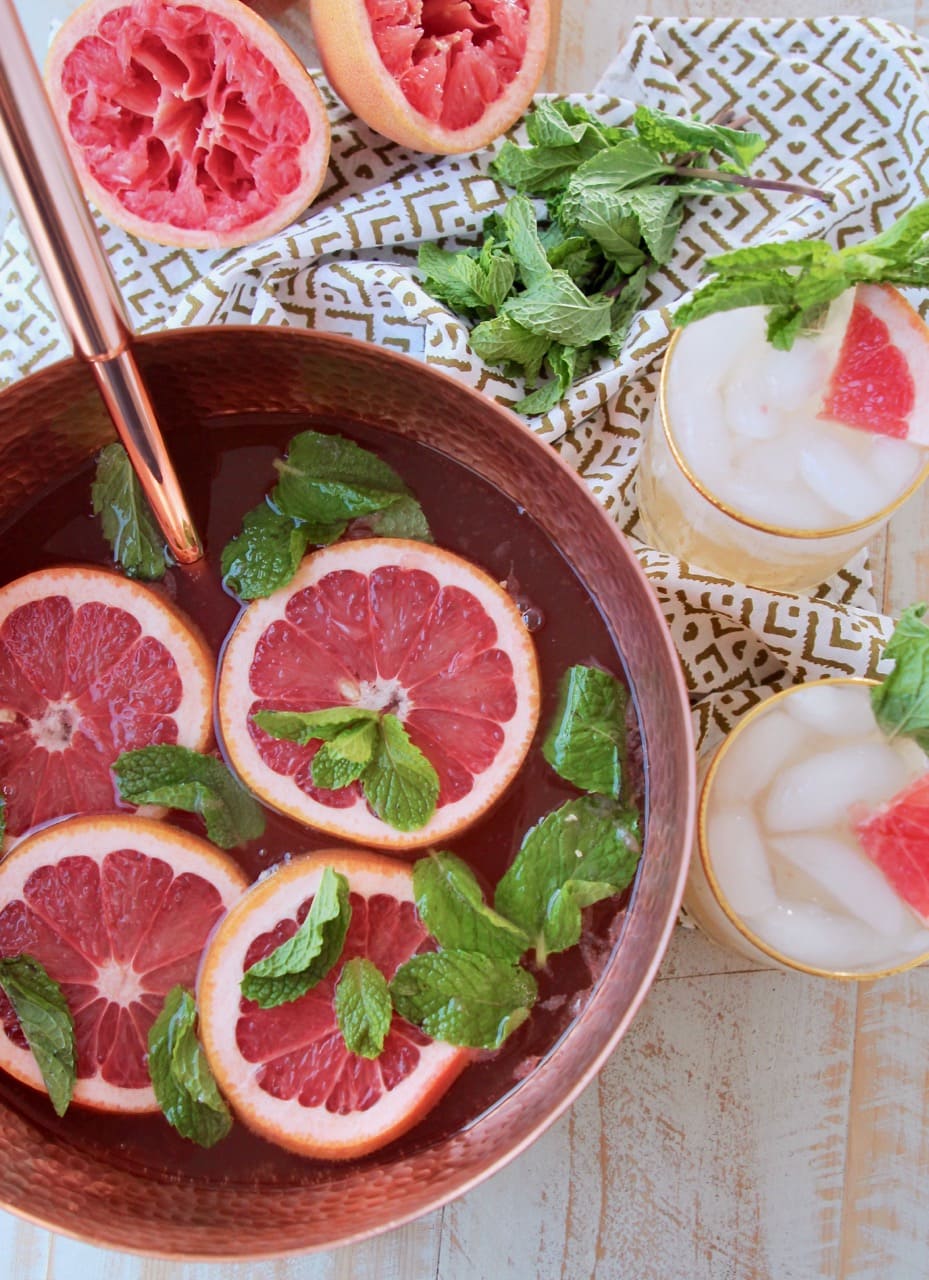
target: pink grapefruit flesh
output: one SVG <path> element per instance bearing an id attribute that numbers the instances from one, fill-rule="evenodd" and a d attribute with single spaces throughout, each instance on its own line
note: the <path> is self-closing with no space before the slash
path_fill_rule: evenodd
<path id="1" fill-rule="evenodd" d="M 23 841 L 0 865 L 0 956 L 28 954 L 38 960 L 61 986 L 74 1020 L 77 1046 L 77 1081 L 73 1101 L 100 1110 L 137 1112 L 158 1110 L 145 1062 L 148 1031 L 170 989 L 179 982 L 193 989 L 204 944 L 219 919 L 246 888 L 246 878 L 233 861 L 204 841 L 161 823 L 133 816 L 100 815 L 60 822 Z M 39 1090 L 45 1087 L 11 1005 L 0 990 L 0 1067 Z"/>
<path id="2" fill-rule="evenodd" d="M 929 329 L 901 295 L 890 286 L 858 285 L 846 332 L 822 402 L 821 416 L 852 427 L 929 447 Z"/>
<path id="3" fill-rule="evenodd" d="M 246 244 L 270 235 L 289 223 L 313 201 L 326 173 L 330 135 L 324 105 L 312 80 L 280 36 L 239 0 L 128 0 L 88 0 L 58 31 L 45 70 L 50 94 L 89 197 L 113 220 L 133 233 L 164 243 L 196 248 L 218 248 Z"/>
<path id="4" fill-rule="evenodd" d="M 120 753 L 154 743 L 175 743 L 200 750 L 210 741 L 213 661 L 204 643 L 175 608 L 149 588 L 112 572 L 79 567 L 41 570 L 0 588 L 0 789 L 6 801 L 7 836 L 15 839 L 33 826 L 70 814 L 117 808 L 119 797 L 109 768 Z"/>
<path id="5" fill-rule="evenodd" d="M 387 848 L 413 848 L 444 838 L 476 820 L 495 801 L 518 772 L 535 732 L 539 703 L 537 663 L 532 642 L 513 600 L 485 572 L 447 551 L 421 543 L 369 538 L 337 544 L 307 558 L 290 586 L 246 608 L 227 644 L 220 670 L 218 704 L 221 731 L 230 760 L 248 786 L 267 803 L 309 825 L 344 838 Z M 368 806 L 358 783 L 339 791 L 323 791 L 312 784 L 312 759 L 320 744 L 274 740 L 256 726 L 251 716 L 262 709 L 300 711 L 352 705 L 395 713 L 439 774 L 440 788 L 436 812 L 426 827 L 403 833 L 385 824 Z"/>
<path id="6" fill-rule="evenodd" d="M 929 923 L 929 775 L 917 780 L 876 813 L 858 823 L 856 829 L 859 841 L 868 856 L 882 872 L 896 892 L 923 920 Z"/>
<path id="7" fill-rule="evenodd" d="M 223 921 L 205 952 L 198 990 L 201 1038 L 220 1087 L 242 1121 L 266 1138 L 301 1154 L 329 1159 L 349 1159 L 376 1149 L 407 1131 L 434 1105 L 471 1058 L 468 1051 L 429 1039 L 395 1014 L 381 1056 L 369 1060 L 348 1052 L 337 1024 L 333 1004 L 334 989 L 344 962 L 356 956 L 367 956 L 389 980 L 401 963 L 430 943 L 414 908 L 410 866 L 363 850 L 334 849 L 291 861 L 252 887 Z M 342 955 L 328 975 L 302 998 L 264 1010 L 240 995 L 243 971 L 292 935 L 309 910 L 326 866 L 344 874 L 349 881 L 352 916 Z"/>

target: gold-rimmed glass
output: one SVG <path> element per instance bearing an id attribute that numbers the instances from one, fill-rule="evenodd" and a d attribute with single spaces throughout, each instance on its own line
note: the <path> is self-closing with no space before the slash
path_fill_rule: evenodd
<path id="1" fill-rule="evenodd" d="M 743 732 L 752 724 L 786 699 L 807 689 L 809 685 L 794 685 L 761 701 L 749 711 L 716 749 L 702 757 L 698 771 L 698 801 L 695 838 L 683 902 L 687 915 L 705 935 L 727 949 L 735 951 L 753 961 L 815 976 L 858 981 L 868 981 L 902 972 L 929 961 L 929 951 L 908 955 L 898 963 L 852 969 L 826 969 L 797 960 L 774 947 L 749 926 L 729 900 L 715 871 L 708 833 L 708 817 L 716 779 L 730 753 L 739 751 Z M 871 686 L 878 682 L 869 679 L 851 677 L 830 679 L 829 684 Z"/>
<path id="2" fill-rule="evenodd" d="M 661 370 L 659 389 L 638 470 L 638 503 L 647 542 L 715 575 L 773 590 L 800 591 L 816 586 L 838 570 L 877 533 L 929 475 L 929 457 L 898 497 L 865 519 L 823 529 L 797 529 L 765 523 L 724 502 L 695 471 L 674 434 L 672 418 L 668 408 L 668 386 L 674 375 L 674 356 L 684 330 L 675 330 Z"/>

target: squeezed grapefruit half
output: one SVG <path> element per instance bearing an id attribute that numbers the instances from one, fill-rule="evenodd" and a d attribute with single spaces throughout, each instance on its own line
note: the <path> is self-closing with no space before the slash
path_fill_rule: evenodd
<path id="1" fill-rule="evenodd" d="M 155 743 L 179 744 L 199 751 L 209 742 L 212 730 L 213 659 L 203 640 L 177 610 L 153 590 L 110 571 L 77 567 L 40 570 L 0 588 L 0 789 L 6 801 L 6 836 L 15 839 L 32 827 L 66 815 L 111 810 L 119 805 L 110 766 L 122 752 Z"/>
<path id="2" fill-rule="evenodd" d="M 845 425 L 929 447 L 929 329 L 903 296 L 893 287 L 885 285 L 858 285 L 850 316 L 836 363 L 831 372 L 819 416 Z"/>
<path id="3" fill-rule="evenodd" d="M 332 849 L 291 861 L 254 885 L 223 920 L 204 953 L 198 989 L 201 1039 L 219 1086 L 241 1120 L 265 1138 L 303 1155 L 332 1160 L 347 1159 L 368 1153 L 408 1131 L 431 1109 L 470 1060 L 470 1051 L 432 1040 L 395 1014 L 380 1057 L 371 1060 L 349 1052 L 338 1027 L 333 1002 L 336 983 L 346 960 L 366 956 L 389 981 L 399 966 L 432 942 L 414 907 L 411 869 L 408 864 L 364 850 Z M 351 920 L 341 956 L 327 976 L 301 998 L 266 1010 L 241 996 L 242 973 L 293 935 L 307 915 L 326 866 L 346 876 L 350 887 Z"/>
<path id="4" fill-rule="evenodd" d="M 216 924 L 247 887 L 247 879 L 234 862 L 205 841 L 161 823 L 131 815 L 100 815 L 59 822 L 25 840 L 0 865 L 0 957 L 31 954 L 60 985 L 74 1019 L 77 1051 L 76 1103 L 105 1111 L 138 1112 L 158 1111 L 146 1064 L 148 1032 L 170 989 L 179 983 L 193 988 L 203 946 Z M 40 1074 L 9 1000 L 0 990 L 0 1067 L 27 1084 L 44 1090 Z"/>
<path id="5" fill-rule="evenodd" d="M 443 839 L 471 824 L 491 806 L 517 774 L 532 740 L 539 714 L 539 683 L 534 646 L 513 599 L 482 570 L 450 552 L 423 543 L 377 538 L 338 543 L 308 557 L 289 586 L 245 608 L 230 637 L 221 662 L 218 689 L 219 724 L 227 756 L 247 786 L 266 803 L 306 824 L 341 838 L 385 848 L 414 848 Z M 322 790 L 312 783 L 312 760 L 320 744 L 273 739 L 251 718 L 260 710 L 311 711 L 351 705 L 394 714 L 437 771 L 440 786 L 436 810 L 425 826 L 405 833 L 384 823 L 367 804 L 359 782 L 338 790 Z"/>

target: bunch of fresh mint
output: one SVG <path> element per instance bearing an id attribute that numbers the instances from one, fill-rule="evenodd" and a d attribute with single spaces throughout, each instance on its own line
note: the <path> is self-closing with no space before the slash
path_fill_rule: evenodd
<path id="1" fill-rule="evenodd" d="M 929 287 L 929 200 L 912 209 L 887 230 L 865 242 L 836 250 L 820 239 L 751 246 L 708 259 L 703 268 L 714 276 L 674 313 L 674 322 L 681 327 L 717 312 L 749 306 L 768 306 L 767 339 L 775 348 L 789 351 L 797 337 L 821 328 L 830 303 L 848 289 L 860 284 Z"/>
<path id="2" fill-rule="evenodd" d="M 549 955 L 572 947 L 581 939 L 581 909 L 622 891 L 632 880 L 640 855 L 639 825 L 635 813 L 622 800 L 625 759 L 625 689 L 612 675 L 597 668 L 578 666 L 570 669 L 561 684 L 559 707 L 542 751 L 560 775 L 588 792 L 547 815 L 526 834 L 514 862 L 497 885 L 493 906 L 487 903 L 477 879 L 464 861 L 448 851 L 433 852 L 413 865 L 413 886 L 417 912 L 438 946 L 405 962 L 389 981 L 364 957 L 344 965 L 334 990 L 337 1021 L 349 1052 L 373 1058 L 381 1053 L 394 1011 L 437 1039 L 463 1046 L 496 1049 L 528 1016 L 538 994 L 534 976 L 520 961 L 531 950 L 541 966 Z M 337 964 L 350 922 L 349 886 L 344 876 L 326 866 L 308 915 L 293 936 L 244 972 L 241 993 L 266 1009 L 296 999 L 316 985 Z"/>
<path id="3" fill-rule="evenodd" d="M 688 197 L 728 194 L 750 185 L 824 196 L 813 189 L 748 176 L 748 168 L 766 145 L 758 134 L 638 107 L 630 129 L 608 126 L 577 104 L 544 98 L 527 118 L 528 148 L 507 141 L 490 167 L 497 177 L 520 193 L 486 222 L 481 247 L 450 253 L 429 242 L 420 246 L 419 265 L 426 290 L 461 314 L 477 320 L 469 344 L 482 359 L 523 377 L 530 388 L 546 373 L 552 377 L 514 406 L 519 413 L 540 414 L 551 408 L 597 357 L 619 355 L 641 301 L 649 271 L 670 258 Z M 548 210 L 541 226 L 528 195 L 544 199 Z"/>

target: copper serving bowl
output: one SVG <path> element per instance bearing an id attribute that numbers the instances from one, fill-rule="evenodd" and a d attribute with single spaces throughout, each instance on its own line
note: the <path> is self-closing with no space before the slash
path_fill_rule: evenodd
<path id="1" fill-rule="evenodd" d="M 138 339 L 137 354 L 167 433 L 198 431 L 198 421 L 230 413 L 312 413 L 361 420 L 397 436 L 433 446 L 478 473 L 526 509 L 583 580 L 621 648 L 640 713 L 647 763 L 648 797 L 645 853 L 622 932 L 595 991 L 567 1031 L 525 1079 L 467 1128 L 412 1154 L 383 1153 L 295 1186 L 155 1177 L 119 1166 L 44 1130 L 10 1107 L 0 1106 L 0 1205 L 35 1221 L 92 1243 L 152 1255 L 208 1259 L 274 1256 L 344 1244 L 402 1224 L 464 1192 L 518 1154 L 552 1122 L 583 1089 L 621 1037 L 652 981 L 675 921 L 690 845 L 694 789 L 693 760 L 687 700 L 674 650 L 654 595 L 621 535 L 573 472 L 515 416 L 472 390 L 403 356 L 346 339 L 295 330 L 229 327 L 170 332 Z M 0 394 L 0 524 L 90 457 L 113 434 L 86 366 L 72 359 L 33 376 Z"/>

